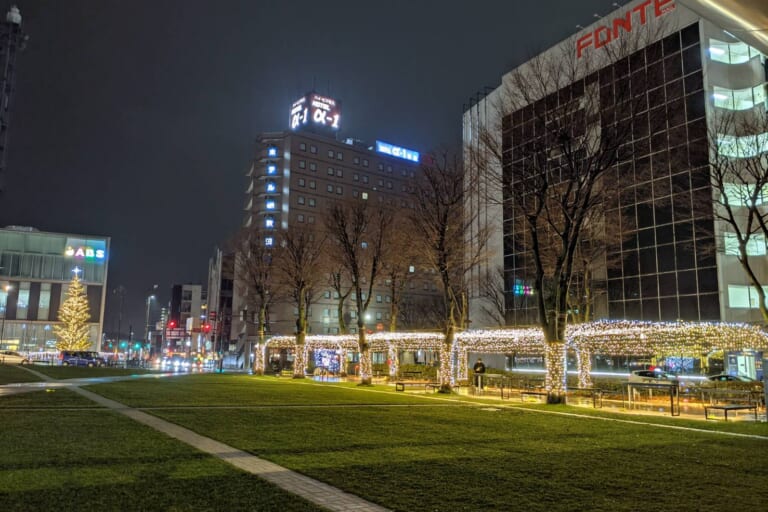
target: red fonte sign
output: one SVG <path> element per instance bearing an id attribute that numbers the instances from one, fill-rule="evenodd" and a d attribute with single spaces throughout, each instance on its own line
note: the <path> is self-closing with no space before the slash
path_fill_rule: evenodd
<path id="1" fill-rule="evenodd" d="M 627 11 L 625 15 L 613 19 L 611 25 L 600 25 L 595 30 L 580 37 L 577 41 L 577 58 L 581 58 L 586 50 L 590 48 L 600 48 L 619 38 L 622 32 L 632 32 L 633 28 L 647 24 L 650 19 L 654 19 L 674 10 L 676 6 L 673 0 L 646 0 Z"/>

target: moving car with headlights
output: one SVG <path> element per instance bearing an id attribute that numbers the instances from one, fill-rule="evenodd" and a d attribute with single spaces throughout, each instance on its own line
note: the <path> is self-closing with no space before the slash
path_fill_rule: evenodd
<path id="1" fill-rule="evenodd" d="M 190 367 L 190 362 L 184 355 L 175 354 L 163 358 L 160 365 L 160 369 L 166 371 L 172 371 L 176 372 L 185 371 L 189 371 Z"/>
<path id="2" fill-rule="evenodd" d="M 632 383 L 660 384 L 665 385 L 679 385 L 679 381 L 676 375 L 659 370 L 635 370 L 629 376 L 628 381 Z"/>

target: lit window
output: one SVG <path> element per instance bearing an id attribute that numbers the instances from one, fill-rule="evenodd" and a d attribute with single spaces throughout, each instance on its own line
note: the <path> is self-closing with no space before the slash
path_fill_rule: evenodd
<path id="1" fill-rule="evenodd" d="M 754 135 L 738 136 L 719 134 L 717 136 L 717 148 L 718 154 L 725 156 L 739 158 L 748 158 L 757 156 L 768 151 L 768 132 Z"/>
<path id="2" fill-rule="evenodd" d="M 298 181 L 298 186 L 301 187 L 305 187 L 305 185 L 306 183 L 304 178 L 299 178 Z"/>
<path id="3" fill-rule="evenodd" d="M 334 151 L 332 150 L 328 150 L 328 157 L 330 158 L 334 158 Z"/>
<path id="4" fill-rule="evenodd" d="M 266 184 L 266 190 L 268 193 L 272 193 L 276 192 L 277 188 L 276 183 L 271 181 L 268 181 Z"/>
<path id="5" fill-rule="evenodd" d="M 744 285 L 728 285 L 728 300 L 730 308 L 751 309 L 755 309 L 759 308 L 759 296 L 756 290 L 752 286 Z M 763 289 L 768 295 L 768 286 L 764 286 Z"/>
<path id="6" fill-rule="evenodd" d="M 333 168 L 332 167 L 328 167 L 327 173 L 329 176 L 333 176 L 335 173 Z"/>
<path id="7" fill-rule="evenodd" d="M 306 143 L 300 143 L 300 145 L 299 146 L 301 151 L 306 151 Z"/>
<path id="8" fill-rule="evenodd" d="M 265 237 L 264 242 L 265 242 L 265 246 L 269 246 L 267 247 L 273 246 L 274 241 L 273 237 Z"/>
<path id="9" fill-rule="evenodd" d="M 266 198 L 265 205 L 266 209 L 269 210 L 275 210 L 276 206 L 276 202 L 274 198 Z"/>
<path id="10" fill-rule="evenodd" d="M 747 242 L 746 250 L 748 256 L 757 256 L 766 255 L 766 238 L 761 234 L 752 234 Z M 726 232 L 724 236 L 725 255 L 740 255 L 738 238 L 735 233 Z"/>
<path id="11" fill-rule="evenodd" d="M 745 184 L 741 184 L 725 183 L 723 188 L 725 197 L 730 207 L 748 206 L 752 205 L 754 199 L 755 206 L 759 206 L 768 202 L 768 186 L 764 187 L 759 190 L 752 186 Z"/>
<path id="12" fill-rule="evenodd" d="M 266 216 L 268 217 L 265 217 L 265 227 L 269 229 L 270 229 L 274 228 L 275 222 L 275 221 L 274 217 L 270 216 Z"/>
<path id="13" fill-rule="evenodd" d="M 277 168 L 276 164 L 272 163 L 268 163 L 267 166 L 267 174 L 270 175 L 276 175 L 277 173 Z"/>
<path id="14" fill-rule="evenodd" d="M 310 180 L 309 184 L 309 188 L 312 189 L 316 189 L 316 182 L 314 180 Z"/>
<path id="15" fill-rule="evenodd" d="M 338 195 L 342 195 L 343 193 L 343 188 L 341 186 L 337 186 L 336 189 L 336 194 Z"/>
<path id="16" fill-rule="evenodd" d="M 409 268 L 409 273 L 415 273 L 415 267 L 414 265 L 410 265 Z"/>
<path id="17" fill-rule="evenodd" d="M 333 193 L 334 189 L 334 186 L 332 184 L 328 184 L 330 185 L 327 185 L 327 192 L 332 193 Z"/>
<path id="18" fill-rule="evenodd" d="M 376 302 L 378 303 L 382 303 L 383 299 L 382 295 L 376 295 Z"/>
<path id="19" fill-rule="evenodd" d="M 757 105 L 764 103 L 766 94 L 764 85 L 760 85 L 753 88 L 734 90 L 715 86 L 713 89 L 713 96 L 715 107 L 733 110 L 745 110 L 750 109 Z"/>
<path id="20" fill-rule="evenodd" d="M 299 223 L 303 223 L 305 219 L 303 214 L 299 214 L 298 216 L 297 214 L 297 220 Z"/>
<path id="21" fill-rule="evenodd" d="M 298 196 L 297 199 L 297 203 L 300 205 L 304 205 L 305 203 L 305 197 L 303 196 Z"/>
<path id="22" fill-rule="evenodd" d="M 277 157 L 278 155 L 278 148 L 274 146 L 270 146 L 267 150 L 267 156 L 270 157 Z"/>
<path id="23" fill-rule="evenodd" d="M 382 313 L 377 311 L 375 316 L 376 320 L 382 320 Z"/>
<path id="24" fill-rule="evenodd" d="M 366 192 L 362 192 L 361 197 L 363 200 L 367 200 L 368 198 L 368 193 Z"/>
<path id="25" fill-rule="evenodd" d="M 742 42 L 729 43 L 719 40 L 710 38 L 709 54 L 712 60 L 728 64 L 738 64 L 747 62 L 751 59 L 761 55 L 759 51 Z"/>
<path id="26" fill-rule="evenodd" d="M 316 205 L 316 200 L 314 198 L 310 198 L 309 201 L 309 206 L 311 207 L 315 207 Z"/>
<path id="27" fill-rule="evenodd" d="M 367 249 L 368 247 L 368 246 L 367 242 L 361 242 L 361 248 L 363 249 Z"/>

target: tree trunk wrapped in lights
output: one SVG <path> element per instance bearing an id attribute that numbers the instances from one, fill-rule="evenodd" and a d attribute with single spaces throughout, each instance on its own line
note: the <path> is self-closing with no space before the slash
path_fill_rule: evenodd
<path id="1" fill-rule="evenodd" d="M 397 348 L 393 343 L 388 343 L 388 357 L 389 365 L 388 372 L 390 377 L 395 379 L 398 374 L 399 370 L 399 356 Z"/>
<path id="2" fill-rule="evenodd" d="M 89 328 L 90 313 L 85 289 L 76 272 L 69 285 L 66 297 L 59 310 L 58 317 L 61 324 L 54 326 L 54 332 L 57 336 L 56 349 L 61 350 L 88 350 L 92 348 L 92 344 L 89 339 L 90 326 Z"/>
<path id="3" fill-rule="evenodd" d="M 566 344 L 562 342 L 549 342 L 546 348 L 545 359 L 547 371 L 546 375 L 545 384 L 548 394 L 548 403 L 559 403 L 563 402 L 566 389 L 565 382 L 565 350 Z"/>
<path id="4" fill-rule="evenodd" d="M 266 344 L 263 342 L 257 342 L 254 353 L 253 373 L 257 375 L 263 375 L 265 367 L 265 358 Z"/>
<path id="5" fill-rule="evenodd" d="M 590 350 L 586 348 L 582 348 L 576 351 L 577 358 L 579 381 L 579 386 L 583 388 L 591 388 L 592 386 L 591 372 L 592 364 L 592 355 Z"/>
<path id="6" fill-rule="evenodd" d="M 468 349 L 464 348 L 458 351 L 457 358 L 458 356 L 457 367 L 457 380 L 465 380 L 469 378 L 469 370 L 468 366 L 469 362 L 468 353 Z"/>

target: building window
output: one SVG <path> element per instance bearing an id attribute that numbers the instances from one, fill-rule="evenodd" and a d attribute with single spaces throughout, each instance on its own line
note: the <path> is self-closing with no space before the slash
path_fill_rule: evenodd
<path id="1" fill-rule="evenodd" d="M 369 183 L 369 177 L 367 175 L 363 175 L 362 178 L 363 183 Z"/>
<path id="2" fill-rule="evenodd" d="M 368 159 L 363 159 L 363 165 L 364 167 L 368 167 L 369 166 L 369 162 Z"/>
<path id="3" fill-rule="evenodd" d="M 385 297 L 385 302 L 387 303 L 391 303 L 391 296 L 387 295 Z"/>
<path id="4" fill-rule="evenodd" d="M 748 240 L 746 248 L 748 256 L 757 256 L 766 255 L 766 240 L 763 234 L 752 234 Z M 724 235 L 725 254 L 737 256 L 740 255 L 738 238 L 735 233 L 726 232 Z"/>
<path id="5" fill-rule="evenodd" d="M 317 170 L 317 166 L 316 163 L 312 162 L 310 162 L 309 168 L 311 171 L 315 171 Z"/>
<path id="6" fill-rule="evenodd" d="M 301 151 L 306 151 L 307 145 L 306 147 L 306 143 L 302 143 L 304 142 L 300 143 L 299 147 Z"/>
<path id="7" fill-rule="evenodd" d="M 51 283 L 41 283 L 40 298 L 39 296 L 38 309 L 37 320 L 48 320 L 50 304 Z"/>
<path id="8" fill-rule="evenodd" d="M 305 197 L 303 196 L 297 196 L 297 204 L 302 205 L 306 204 L 305 203 Z"/>
<path id="9" fill-rule="evenodd" d="M 360 163 L 360 158 L 356 156 L 356 157 L 353 158 L 353 163 L 359 165 Z"/>
<path id="10" fill-rule="evenodd" d="M 269 229 L 273 229 L 275 226 L 275 220 L 273 216 L 266 216 L 264 222 L 265 228 Z"/>
<path id="11" fill-rule="evenodd" d="M 356 173 L 354 173 L 353 176 L 353 181 L 359 181 L 359 175 Z"/>
<path id="12" fill-rule="evenodd" d="M 384 170 L 384 166 L 383 163 L 379 163 L 378 166 L 377 165 L 379 171 L 383 171 Z"/>
<path id="13" fill-rule="evenodd" d="M 738 90 L 733 90 L 715 86 L 713 89 L 713 97 L 715 106 L 721 108 L 731 110 L 747 110 L 766 102 L 766 90 L 765 85 L 758 85 L 757 87 Z"/>
<path id="14" fill-rule="evenodd" d="M 316 189 L 316 182 L 314 180 L 310 180 L 309 183 L 309 188 L 312 189 Z"/>
<path id="15" fill-rule="evenodd" d="M 278 156 L 278 148 L 274 146 L 270 146 L 267 150 L 267 156 L 271 158 L 274 158 Z"/>
<path id="16" fill-rule="evenodd" d="M 302 214 L 298 214 L 297 217 L 297 221 L 300 223 L 304 223 L 305 219 L 304 215 Z"/>
<path id="17" fill-rule="evenodd" d="M 310 153 L 315 154 L 317 154 L 318 150 L 318 148 L 314 145 L 310 145 Z"/>
<path id="18" fill-rule="evenodd" d="M 266 168 L 267 172 L 267 175 L 276 175 L 277 173 L 277 167 L 275 163 L 269 162 L 271 163 L 268 163 Z"/>
<path id="19" fill-rule="evenodd" d="M 299 168 L 304 169 L 306 168 L 306 161 L 304 160 L 299 160 L 298 164 Z"/>
<path id="20" fill-rule="evenodd" d="M 361 197 L 363 200 L 367 200 L 368 198 L 368 193 L 366 192 L 362 192 Z"/>
<path id="21" fill-rule="evenodd" d="M 332 193 L 333 193 L 334 189 L 334 186 L 332 184 L 328 184 L 327 187 L 327 192 Z"/>
<path id="22" fill-rule="evenodd" d="M 335 173 L 333 168 L 328 166 L 327 173 L 329 176 L 333 176 Z"/>
<path id="23" fill-rule="evenodd" d="M 716 39 L 710 38 L 709 54 L 712 60 L 728 64 L 738 64 L 748 62 L 750 59 L 761 56 L 759 51 L 742 42 L 729 43 Z"/>
<path id="24" fill-rule="evenodd" d="M 352 195 L 355 199 L 356 198 L 359 196 L 359 192 L 357 190 L 353 190 Z"/>
<path id="25" fill-rule="evenodd" d="M 722 134 L 717 134 L 717 148 L 718 154 L 725 156 L 739 158 L 748 158 L 757 156 L 768 151 L 768 132 L 752 135 L 738 136 Z"/>
<path id="26" fill-rule="evenodd" d="M 382 303 L 383 299 L 382 295 L 376 295 L 376 302 L 378 303 Z"/>
<path id="27" fill-rule="evenodd" d="M 384 185 L 384 181 L 381 179 L 378 180 L 378 185 L 379 187 L 383 187 Z"/>
<path id="28" fill-rule="evenodd" d="M 337 152 L 336 155 L 336 159 L 340 161 L 343 161 L 343 153 L 341 152 Z"/>
<path id="29" fill-rule="evenodd" d="M 268 210 L 275 210 L 276 206 L 276 201 L 274 198 L 268 197 L 265 200 L 265 208 Z"/>
<path id="30" fill-rule="evenodd" d="M 388 181 L 386 182 L 386 186 L 388 189 L 392 189 L 393 187 L 393 186 L 392 182 Z"/>
<path id="31" fill-rule="evenodd" d="M 313 216 L 308 216 L 307 221 L 307 223 L 312 224 L 316 223 L 315 222 L 315 217 Z"/>
<path id="32" fill-rule="evenodd" d="M 310 198 L 308 203 L 310 207 L 315 207 L 316 205 L 316 200 L 314 198 Z"/>
<path id="33" fill-rule="evenodd" d="M 264 240 L 265 246 L 269 247 L 273 246 L 274 242 L 274 241 L 273 237 L 269 236 L 270 237 L 265 237 Z"/>
<path id="34" fill-rule="evenodd" d="M 757 190 L 754 185 L 725 183 L 724 187 L 725 198 L 730 206 L 735 207 L 744 207 L 749 206 L 754 202 L 756 207 L 768 203 L 768 187 Z"/>
<path id="35" fill-rule="evenodd" d="M 387 165 L 386 168 L 387 173 L 391 174 L 392 173 L 392 169 L 391 165 Z"/>
<path id="36" fill-rule="evenodd" d="M 728 285 L 728 300 L 730 308 L 749 309 L 755 309 L 759 308 L 759 296 L 756 290 L 754 290 L 752 286 L 742 285 Z M 768 286 L 763 287 L 765 293 L 768 293 Z"/>
<path id="37" fill-rule="evenodd" d="M 336 194 L 338 195 L 342 195 L 343 193 L 343 187 L 339 186 L 337 186 L 336 189 Z"/>
<path id="38" fill-rule="evenodd" d="M 305 187 L 305 179 L 303 178 L 299 178 L 298 181 L 298 186 L 301 187 Z"/>
<path id="39" fill-rule="evenodd" d="M 375 316 L 376 320 L 382 320 L 382 313 L 380 312 L 376 312 Z"/>
<path id="40" fill-rule="evenodd" d="M 267 181 L 266 184 L 266 192 L 269 193 L 275 193 L 277 189 L 276 183 L 272 181 Z"/>
<path id="41" fill-rule="evenodd" d="M 344 177 L 343 176 L 343 170 L 341 169 L 336 169 L 336 176 L 340 178 Z"/>

